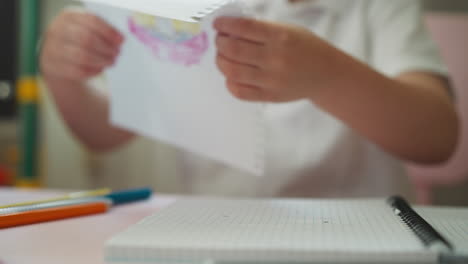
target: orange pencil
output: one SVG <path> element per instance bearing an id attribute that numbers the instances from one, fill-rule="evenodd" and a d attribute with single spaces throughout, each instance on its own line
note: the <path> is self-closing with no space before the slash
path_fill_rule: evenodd
<path id="1" fill-rule="evenodd" d="M 38 210 L 34 210 L 22 212 L 3 215 L 0 215 L 0 229 L 5 228 L 31 224 L 36 223 L 51 221 L 69 218 L 73 217 L 89 215 L 94 214 L 103 213 L 107 211 L 111 205 L 110 200 L 101 200 L 103 199 L 90 202 L 88 202 L 69 205 L 67 206 L 50 208 Z"/>

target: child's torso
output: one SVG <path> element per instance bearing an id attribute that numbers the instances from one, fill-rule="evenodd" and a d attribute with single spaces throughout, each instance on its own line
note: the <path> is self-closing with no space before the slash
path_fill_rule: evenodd
<path id="1" fill-rule="evenodd" d="M 306 100 L 283 104 L 268 104 L 265 109 L 266 127 L 266 172 L 264 177 L 256 177 L 189 154 L 180 154 L 185 169 L 183 182 L 187 182 L 186 191 L 197 194 L 212 194 L 242 196 L 296 196 L 329 197 L 378 196 L 391 195 L 396 193 L 407 194 L 408 183 L 403 168 L 399 162 L 357 134 L 342 123 L 319 109 L 310 102 Z M 319 36 L 358 59 L 372 65 L 372 59 L 370 54 L 365 9 L 366 1 L 356 0 L 347 0 L 305 1 L 294 4 L 288 4 L 287 0 L 245 0 L 256 9 L 260 18 L 298 25 L 307 28 Z"/>

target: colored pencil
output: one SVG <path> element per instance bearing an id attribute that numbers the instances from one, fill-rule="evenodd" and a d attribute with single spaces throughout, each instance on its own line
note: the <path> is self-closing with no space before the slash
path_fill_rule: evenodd
<path id="1" fill-rule="evenodd" d="M 0 229 L 43 222 L 59 220 L 74 217 L 103 213 L 107 211 L 111 205 L 111 201 L 97 201 L 92 203 L 78 203 L 74 205 L 37 210 L 33 210 L 24 212 L 15 213 L 4 215 L 0 215 Z"/>
<path id="2" fill-rule="evenodd" d="M 38 210 L 54 208 L 59 207 L 64 207 L 72 205 L 92 203 L 100 202 L 104 202 L 112 204 L 112 200 L 108 198 L 102 197 L 88 197 L 90 198 L 85 198 L 73 199 L 57 201 L 43 203 L 28 205 L 19 206 L 6 208 L 0 208 L 0 216 L 10 214 L 30 211 L 34 210 Z"/>
<path id="3" fill-rule="evenodd" d="M 92 197 L 103 196 L 107 195 L 111 193 L 111 190 L 107 188 L 103 188 L 105 189 L 100 189 L 89 191 L 76 192 L 68 194 L 64 196 L 50 199 L 35 201 L 33 201 L 18 203 L 1 206 L 0 205 L 0 209 L 15 207 L 22 206 L 26 206 L 39 204 L 46 203 L 61 201 L 65 200 L 81 198 Z"/>

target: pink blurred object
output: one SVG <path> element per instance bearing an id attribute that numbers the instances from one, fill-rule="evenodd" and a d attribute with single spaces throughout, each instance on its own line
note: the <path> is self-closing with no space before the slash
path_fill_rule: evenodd
<path id="1" fill-rule="evenodd" d="M 6 167 L 3 167 L 0 163 L 0 186 L 5 185 L 7 185 L 9 177 L 9 173 Z"/>
<path id="2" fill-rule="evenodd" d="M 444 186 L 454 185 L 462 182 L 468 178 L 468 16 L 460 14 L 436 13 L 432 13 L 427 16 L 426 21 L 430 31 L 434 39 L 440 48 L 442 56 L 448 66 L 457 97 L 457 102 L 462 121 L 462 125 L 461 140 L 457 151 L 453 158 L 445 165 L 438 167 L 423 167 L 409 166 L 408 170 L 417 192 L 417 202 L 423 204 L 428 204 L 432 203 L 433 189 L 436 186 L 446 185 Z"/>

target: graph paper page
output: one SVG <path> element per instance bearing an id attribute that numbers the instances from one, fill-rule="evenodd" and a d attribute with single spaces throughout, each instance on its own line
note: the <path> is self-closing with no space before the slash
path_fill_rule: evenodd
<path id="1" fill-rule="evenodd" d="M 267 201 L 194 199 L 196 200 L 182 200 L 144 220 L 110 240 L 106 247 L 106 256 L 109 261 L 129 260 L 136 261 L 157 261 L 184 262 L 188 261 L 203 262 L 209 260 L 220 262 L 273 262 L 277 263 L 296 262 L 321 262 L 332 261 L 337 263 L 353 261 L 361 263 L 384 263 L 388 261 L 394 263 L 411 263 L 415 262 L 434 263 L 438 257 L 434 254 L 425 251 L 422 244 L 400 221 L 384 201 L 298 200 L 279 200 Z"/>
<path id="2" fill-rule="evenodd" d="M 468 209 L 454 208 L 421 208 L 417 210 L 419 214 L 435 228 L 439 232 L 444 236 L 452 243 L 455 248 L 455 253 L 459 255 L 468 256 Z"/>

